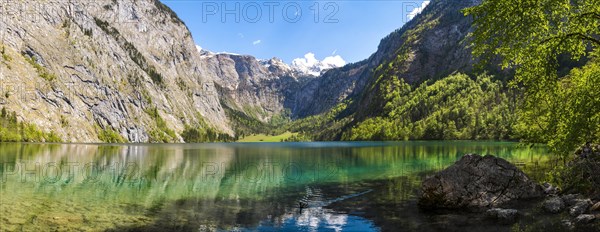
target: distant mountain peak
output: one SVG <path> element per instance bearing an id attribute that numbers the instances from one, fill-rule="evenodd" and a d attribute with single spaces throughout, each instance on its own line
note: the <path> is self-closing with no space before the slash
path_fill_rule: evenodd
<path id="1" fill-rule="evenodd" d="M 251 57 L 257 61 L 263 66 L 275 74 L 288 73 L 293 73 L 298 76 L 313 76 L 317 77 L 327 70 L 344 66 L 346 63 L 339 55 L 327 57 L 322 60 L 316 60 L 314 53 L 307 53 L 304 58 L 298 58 L 293 60 L 291 64 L 286 63 L 281 59 L 277 57 L 274 57 L 270 59 L 257 59 L 249 55 L 244 55 L 227 52 L 213 52 L 203 49 L 199 46 L 196 46 L 202 58 L 211 58 L 215 56 L 222 55 L 245 57 Z"/>
<path id="2" fill-rule="evenodd" d="M 288 64 L 286 63 L 282 60 L 276 57 L 274 57 L 268 60 L 259 60 L 259 63 L 272 72 L 277 73 L 292 73 L 296 71 Z"/>
<path id="3" fill-rule="evenodd" d="M 316 59 L 314 53 L 308 53 L 302 58 L 298 58 L 293 60 L 291 66 L 294 70 L 307 75 L 320 76 L 323 71 L 330 69 L 344 66 L 346 63 L 342 58 L 342 57 L 338 55 L 326 57 L 325 59 L 321 60 Z"/>

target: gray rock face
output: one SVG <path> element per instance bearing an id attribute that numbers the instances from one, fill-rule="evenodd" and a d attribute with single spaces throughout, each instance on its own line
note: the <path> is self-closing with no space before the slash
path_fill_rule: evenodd
<path id="1" fill-rule="evenodd" d="M 301 92 L 301 87 L 311 80 L 315 78 L 314 76 L 306 75 L 291 68 L 280 60 L 276 58 L 265 61 L 258 60 L 252 56 L 222 53 L 216 54 L 205 52 L 201 55 L 200 62 L 207 65 L 207 72 L 211 72 L 215 78 L 215 83 L 219 88 L 219 96 L 222 102 L 232 109 L 243 112 L 247 115 L 265 122 L 276 115 L 288 112 L 292 114 L 296 113 L 296 107 L 299 103 L 296 97 Z M 304 93 L 310 96 L 311 93 Z"/>
<path id="2" fill-rule="evenodd" d="M 381 58 L 377 59 L 377 53 L 384 53 L 384 51 L 378 52 L 367 60 L 352 64 L 347 65 L 341 68 L 337 68 L 329 70 L 317 78 L 310 79 L 308 83 L 302 85 L 301 89 L 293 94 L 296 101 L 291 110 L 295 118 L 300 118 L 323 113 L 329 110 L 347 99 L 358 97 L 367 84 L 368 80 L 372 75 L 372 70 L 381 60 Z"/>
<path id="3" fill-rule="evenodd" d="M 574 217 L 582 214 L 586 212 L 592 205 L 592 203 L 590 199 L 580 199 L 582 200 L 578 200 L 569 210 L 569 214 Z"/>
<path id="4" fill-rule="evenodd" d="M 380 90 L 381 84 L 386 82 L 379 80 L 395 77 L 413 85 L 417 85 L 427 80 L 445 77 L 455 72 L 471 73 L 474 61 L 472 57 L 467 36 L 472 30 L 472 18 L 463 16 L 462 9 L 479 4 L 479 1 L 450 0 L 434 0 L 424 9 L 422 13 L 407 23 L 401 28 L 382 40 L 377 53 L 369 61 L 369 65 L 374 65 L 364 69 L 369 70 L 369 80 L 357 82 L 359 83 L 366 82 L 366 88 L 359 89 L 360 93 L 354 94 L 359 98 L 354 100 L 358 103 L 356 120 L 362 120 L 366 118 L 377 116 L 381 110 L 362 111 L 359 109 L 382 109 L 385 105 Z M 387 71 L 385 67 L 392 67 Z"/>
<path id="5" fill-rule="evenodd" d="M 180 134 L 186 124 L 195 125 L 199 120 L 204 120 L 221 132 L 233 134 L 215 88 L 215 77 L 202 62 L 189 31 L 173 12 L 157 0 L 100 0 L 96 1 L 6 1 L 0 13 L 0 47 L 4 47 L 6 56 L 11 58 L 0 62 L 0 84 L 3 91 L 0 106 L 16 112 L 20 120 L 35 124 L 46 132 L 53 131 L 66 141 L 75 142 L 98 142 L 98 128 L 115 130 L 131 142 L 147 142 L 150 131 L 156 130 L 158 124 L 146 111 L 155 107 L 170 129 Z"/>
<path id="6" fill-rule="evenodd" d="M 493 208 L 486 211 L 486 215 L 491 218 L 496 219 L 503 223 L 511 223 L 515 222 L 518 217 L 518 211 L 514 209 Z"/>
<path id="7" fill-rule="evenodd" d="M 327 71 L 319 77 L 302 75 L 276 59 L 261 61 L 249 56 L 226 54 L 211 55 L 199 53 L 187 28 L 170 9 L 157 0 L 131 0 L 65 1 L 8 1 L 0 13 L 0 44 L 12 59 L 0 62 L 0 88 L 14 97 L 4 98 L 5 93 L 0 93 L 0 105 L 17 112 L 19 119 L 35 124 L 47 132 L 53 131 L 68 142 L 98 142 L 98 129 L 113 129 L 131 142 L 146 142 L 158 123 L 145 112 L 155 107 L 168 126 L 178 134 L 188 125 L 193 125 L 204 120 L 218 131 L 233 135 L 224 107 L 241 111 L 262 121 L 267 121 L 276 114 L 289 113 L 294 119 L 324 113 L 344 100 L 352 99 L 358 102 L 362 96 L 368 96 L 361 106 L 378 103 L 364 89 L 375 80 L 374 71 L 380 65 L 395 58 L 400 48 L 405 47 L 410 57 L 397 75 L 412 84 L 449 72 L 470 70 L 472 60 L 464 39 L 470 28 L 470 19 L 462 16 L 461 9 L 478 3 L 464 0 L 433 1 L 428 8 L 429 14 L 422 14 L 382 40 L 376 52 L 366 60 Z M 57 77 L 52 81 L 43 80 L 25 58 L 34 58 L 36 63 Z M 406 38 L 413 29 L 422 31 L 419 39 L 408 43 Z M 438 24 L 448 18 L 454 23 Z M 60 121 L 68 121 L 68 126 L 61 125 Z"/>
<path id="8" fill-rule="evenodd" d="M 480 207 L 494 207 L 513 200 L 520 199 L 536 198 L 543 196 L 543 190 L 540 185 L 529 179 L 523 172 L 513 165 L 503 159 L 488 155 L 484 157 L 473 154 L 469 154 L 464 156 L 458 161 L 446 169 L 423 181 L 422 186 L 422 193 L 418 203 L 425 208 L 457 208 Z"/>
<path id="9" fill-rule="evenodd" d="M 473 60 L 465 39 L 471 28 L 471 19 L 464 16 L 461 10 L 466 7 L 477 5 L 480 1 L 448 0 L 442 1 L 432 1 L 424 11 L 399 29 L 382 39 L 376 52 L 365 60 L 342 67 L 329 70 L 303 87 L 296 98 L 301 99 L 293 112 L 296 117 L 303 117 L 323 113 L 347 99 L 351 99 L 357 102 L 361 101 L 360 106 L 356 109 L 359 114 L 370 114 L 374 112 L 360 111 L 368 106 L 381 104 L 374 95 L 378 94 L 376 90 L 365 88 L 377 81 L 376 71 L 380 65 L 386 65 L 389 61 L 394 60 L 397 56 L 407 54 L 409 58 L 399 66 L 394 74 L 412 84 L 417 84 L 433 77 L 442 77 L 457 71 L 466 72 L 472 68 Z M 415 36 L 419 39 L 413 40 L 407 38 Z M 404 54 L 399 54 L 401 50 Z"/>
<path id="10" fill-rule="evenodd" d="M 545 200 L 542 204 L 542 209 L 543 207 L 544 211 L 551 213 L 557 213 L 561 212 L 564 208 L 565 206 L 563 200 L 559 197 L 555 196 L 554 197 L 550 197 L 550 198 Z"/>

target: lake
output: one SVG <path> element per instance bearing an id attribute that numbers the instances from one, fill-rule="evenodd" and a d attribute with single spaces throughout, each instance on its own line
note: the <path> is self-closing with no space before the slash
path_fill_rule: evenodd
<path id="1" fill-rule="evenodd" d="M 410 142 L 324 142 L 302 143 L 253 143 L 100 145 L 96 144 L 36 144 L 4 143 L 0 145 L 0 230 L 17 231 L 82 231 L 355 231 L 422 231 L 443 229 L 449 216 L 437 213 L 421 212 L 416 205 L 417 190 L 425 176 L 450 165 L 466 153 L 493 154 L 515 163 L 536 179 L 542 178 L 549 157 L 544 147 L 526 147 L 507 142 L 417 142 Z M 466 229 L 479 230 L 472 225 Z"/>

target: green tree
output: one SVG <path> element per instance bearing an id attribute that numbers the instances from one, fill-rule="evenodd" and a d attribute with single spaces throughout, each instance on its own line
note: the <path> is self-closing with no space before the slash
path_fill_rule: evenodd
<path id="1" fill-rule="evenodd" d="M 504 68 L 516 68 L 517 73 L 516 78 L 530 88 L 546 86 L 548 80 L 556 80 L 559 55 L 568 54 L 574 59 L 578 59 L 586 55 L 591 45 L 595 49 L 600 43 L 598 39 L 600 13 L 600 4 L 595 0 L 575 0 L 571 1 L 557 0 L 485 0 L 481 5 L 465 9 L 465 14 L 473 16 L 475 28 L 473 35 L 473 53 L 487 61 L 497 57 L 501 58 L 501 63 Z"/>
<path id="2" fill-rule="evenodd" d="M 402 80 L 395 77 L 387 79 L 382 86 L 385 100 L 384 115 L 367 119 L 358 123 L 347 131 L 344 132 L 342 139 L 349 140 L 374 140 L 445 139 L 451 140 L 458 139 L 466 140 L 471 139 L 511 139 L 515 119 L 514 114 L 514 108 L 510 107 L 511 101 L 500 81 L 493 81 L 491 76 L 483 75 L 473 78 L 463 74 L 456 74 L 438 80 L 424 83 L 414 89 Z"/>
<path id="3" fill-rule="evenodd" d="M 600 4 L 595 0 L 484 0 L 481 5 L 465 9 L 465 14 L 473 17 L 475 29 L 472 34 L 473 53 L 485 62 L 500 60 L 503 68 L 512 69 L 516 72 L 513 86 L 521 88 L 525 95 L 519 116 L 520 124 L 518 128 L 527 140 L 534 142 L 547 142 L 557 154 L 568 154 L 583 142 L 598 141 L 598 133 L 600 108 L 598 104 L 598 89 L 590 89 L 600 83 L 598 64 L 598 52 L 600 28 Z M 570 71 L 565 75 L 561 71 L 561 66 L 565 66 L 565 56 L 567 60 L 582 61 L 590 59 L 583 68 Z"/>

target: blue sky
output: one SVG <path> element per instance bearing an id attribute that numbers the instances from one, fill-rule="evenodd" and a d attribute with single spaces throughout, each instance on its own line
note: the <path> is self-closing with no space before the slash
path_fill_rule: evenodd
<path id="1" fill-rule="evenodd" d="M 407 15 L 422 5 L 423 1 L 399 0 L 361 1 L 354 0 L 338 1 L 243 1 L 223 0 L 219 1 L 183 0 L 160 0 L 172 8 L 185 23 L 191 31 L 196 43 L 204 49 L 215 52 L 227 52 L 252 55 L 260 59 L 266 59 L 277 57 L 289 63 L 296 58 L 304 57 L 308 53 L 314 53 L 317 59 L 321 60 L 329 56 L 340 56 L 347 62 L 355 62 L 365 59 L 375 51 L 381 39 L 404 24 L 408 19 Z"/>

